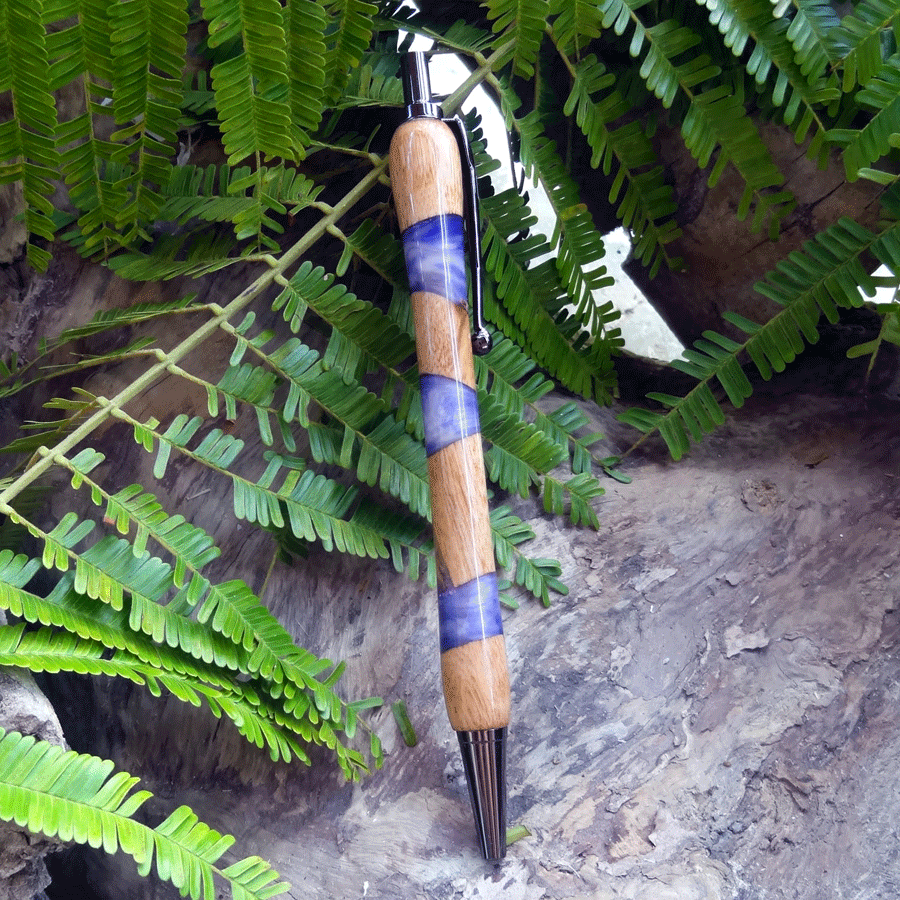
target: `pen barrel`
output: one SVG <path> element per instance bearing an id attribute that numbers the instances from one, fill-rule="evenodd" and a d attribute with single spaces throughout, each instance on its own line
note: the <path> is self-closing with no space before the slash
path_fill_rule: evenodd
<path id="1" fill-rule="evenodd" d="M 410 284 L 422 397 L 437 568 L 442 678 L 449 720 L 456 731 L 502 728 L 509 722 L 510 693 L 488 509 L 468 311 L 464 239 L 461 165 L 456 140 L 450 128 L 438 118 L 422 117 L 408 120 L 395 132 L 390 149 L 390 170 Z"/>

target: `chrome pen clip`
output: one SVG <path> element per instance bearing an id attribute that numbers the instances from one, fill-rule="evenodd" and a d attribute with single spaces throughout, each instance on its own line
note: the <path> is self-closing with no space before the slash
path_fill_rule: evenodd
<path id="1" fill-rule="evenodd" d="M 440 119 L 451 129 L 459 149 L 463 174 L 462 180 L 465 230 L 472 290 L 472 313 L 473 317 L 472 348 L 475 355 L 482 356 L 489 352 L 492 346 L 492 339 L 484 321 L 483 282 L 484 275 L 481 251 L 479 201 L 476 169 L 464 125 L 460 116 L 444 117 L 442 107 L 433 101 L 426 55 L 420 52 L 409 52 L 401 57 L 401 74 L 407 111 L 409 118 L 424 117 Z"/>
<path id="2" fill-rule="evenodd" d="M 472 344 L 473 354 L 481 356 L 487 354 L 492 346 L 492 339 L 485 325 L 483 315 L 483 266 L 481 249 L 480 230 L 479 199 L 476 169 L 464 125 L 460 116 L 456 115 L 442 120 L 453 130 L 460 150 L 461 161 L 464 169 L 463 178 L 464 218 L 467 243 L 467 250 L 472 281 L 473 307 L 473 321 Z"/>

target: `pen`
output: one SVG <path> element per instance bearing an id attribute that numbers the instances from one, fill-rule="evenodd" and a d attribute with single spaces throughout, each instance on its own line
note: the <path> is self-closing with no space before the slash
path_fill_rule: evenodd
<path id="1" fill-rule="evenodd" d="M 460 117 L 445 120 L 441 107 L 433 102 L 425 54 L 409 53 L 402 57 L 402 73 L 408 118 L 394 133 L 390 150 L 391 183 L 401 229 L 414 317 L 437 568 L 441 667 L 444 696 L 451 725 L 458 735 L 481 850 L 486 860 L 500 860 L 506 852 L 505 747 L 510 705 L 509 683 L 488 510 L 473 356 L 490 350 L 490 339 L 482 319 L 481 266 L 475 170 Z M 475 328 L 470 330 L 465 255 L 467 245 L 471 271 Z"/>

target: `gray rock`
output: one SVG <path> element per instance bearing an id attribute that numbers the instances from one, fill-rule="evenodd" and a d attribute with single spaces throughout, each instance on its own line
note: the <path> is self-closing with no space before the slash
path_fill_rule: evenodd
<path id="1" fill-rule="evenodd" d="M 51 882 L 43 859 L 47 854 L 60 848 L 59 843 L 32 835 L 13 823 L 0 822 L 0 900 L 32 900 L 40 895 Z M 0 726 L 7 731 L 16 731 L 63 746 L 65 742 L 60 724 L 53 709 L 28 672 L 16 669 L 0 668 Z"/>

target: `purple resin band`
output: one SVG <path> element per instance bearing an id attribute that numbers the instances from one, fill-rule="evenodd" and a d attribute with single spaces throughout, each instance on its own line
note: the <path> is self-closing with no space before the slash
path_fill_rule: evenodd
<path id="1" fill-rule="evenodd" d="M 499 603 L 496 573 L 490 572 L 458 586 L 438 591 L 439 613 L 440 648 L 443 652 L 473 641 L 478 641 L 501 635 L 503 631 Z"/>
<path id="2" fill-rule="evenodd" d="M 480 432 L 480 425 L 476 391 L 463 383 L 442 375 L 422 374 L 420 380 L 423 408 L 423 420 L 425 435 L 425 448 L 428 456 L 464 438 Z"/>
<path id="3" fill-rule="evenodd" d="M 461 215 L 447 214 L 424 219 L 408 227 L 403 233 L 402 238 L 410 289 L 413 293 L 422 291 L 440 295 L 460 305 L 467 305 L 467 287 L 464 248 L 463 221 Z"/>

